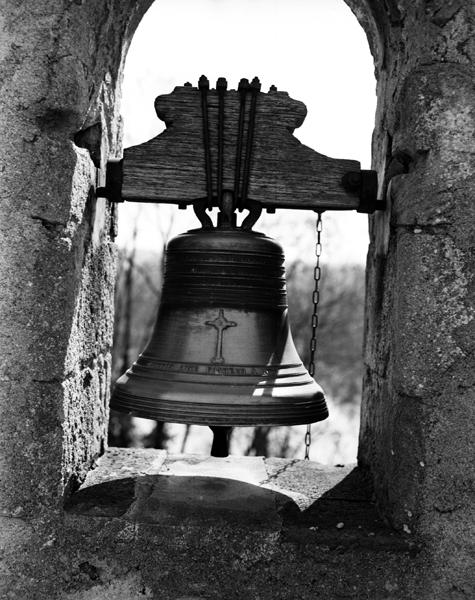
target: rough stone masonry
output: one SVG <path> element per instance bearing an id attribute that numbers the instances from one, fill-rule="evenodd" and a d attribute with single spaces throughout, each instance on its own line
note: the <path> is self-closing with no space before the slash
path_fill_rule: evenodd
<path id="1" fill-rule="evenodd" d="M 152 0 L 76 0 L 0 1 L 0 211 L 1 366 L 0 385 L 0 539 L 1 555 L 0 596 L 7 598 L 217 598 L 225 583 L 230 597 L 243 598 L 239 585 L 247 585 L 255 598 L 329 597 L 460 599 L 473 597 L 473 533 L 474 247 L 474 110 L 475 6 L 471 0 L 346 0 L 366 32 L 374 58 L 378 101 L 372 156 L 389 209 L 371 219 L 371 246 L 368 254 L 364 391 L 358 477 L 345 486 L 346 502 L 367 506 L 372 496 L 358 497 L 358 491 L 370 485 L 386 531 L 373 546 L 356 530 L 342 542 L 336 527 L 320 534 L 315 520 L 292 536 L 292 517 L 271 518 L 264 529 L 251 520 L 244 535 L 230 509 L 225 525 L 193 520 L 163 527 L 150 525 L 164 507 L 155 481 L 135 487 L 121 474 L 112 485 L 124 488 L 108 496 L 107 482 L 100 482 L 94 511 L 69 507 L 88 471 L 105 448 L 110 361 L 114 267 L 114 210 L 106 201 L 95 199 L 94 186 L 103 184 L 105 161 L 120 153 L 119 88 L 124 57 L 134 30 Z M 140 511 L 132 519 L 110 514 L 110 505 L 139 493 L 151 493 L 146 520 Z M 323 475 L 313 465 L 302 466 L 310 485 L 320 488 Z M 353 584 L 346 580 L 345 557 L 355 566 Z M 134 456 L 124 455 L 125 469 Z M 267 492 L 256 492 L 265 504 Z"/>

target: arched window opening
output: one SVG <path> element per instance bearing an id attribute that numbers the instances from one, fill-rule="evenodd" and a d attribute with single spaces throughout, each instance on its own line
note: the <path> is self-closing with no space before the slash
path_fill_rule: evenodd
<path id="1" fill-rule="evenodd" d="M 153 110 L 154 98 L 189 80 L 195 85 L 202 72 L 213 82 L 224 75 L 233 89 L 241 77 L 260 76 L 265 91 L 273 84 L 306 104 L 309 113 L 302 127 L 294 133 L 305 144 L 328 156 L 360 160 L 363 169 L 369 167 L 375 100 L 373 65 L 365 35 L 343 0 L 301 0 L 292 3 L 287 0 L 161 0 L 152 5 L 135 34 L 127 58 L 123 88 L 124 146 L 139 144 L 156 135 L 163 126 Z M 361 392 L 364 285 L 364 265 L 367 243 L 367 220 L 362 214 L 333 212 L 324 214 L 322 297 L 318 338 L 316 379 L 326 391 L 331 419 L 314 425 L 311 459 L 328 464 L 355 462 L 356 456 Z M 169 238 L 198 224 L 191 210 L 181 211 L 165 205 L 126 205 L 120 207 L 118 244 L 120 253 L 116 300 L 116 327 L 114 347 L 114 381 L 135 359 L 150 335 L 159 301 L 164 247 Z M 254 229 L 279 240 L 286 252 L 290 320 L 293 337 L 302 360 L 307 364 L 315 253 L 315 214 L 304 211 L 279 211 L 261 218 Z M 208 453 L 212 434 L 206 427 L 154 423 L 117 414 L 111 414 L 110 444 L 168 448 L 171 452 Z M 231 441 L 231 453 L 302 458 L 305 426 L 271 428 L 236 428 Z"/>

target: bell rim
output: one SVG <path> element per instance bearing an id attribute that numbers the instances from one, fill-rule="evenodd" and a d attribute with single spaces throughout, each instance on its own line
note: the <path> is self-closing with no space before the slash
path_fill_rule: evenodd
<path id="1" fill-rule="evenodd" d="M 201 402 L 171 401 L 163 401 L 139 405 L 137 397 L 133 398 L 133 408 L 126 400 L 116 396 L 111 403 L 111 408 L 138 417 L 152 419 L 162 422 L 189 424 L 208 426 L 224 426 L 241 427 L 266 425 L 271 426 L 280 426 L 303 425 L 325 420 L 328 416 L 328 410 L 323 392 L 317 392 L 314 398 L 299 402 L 289 401 L 277 408 L 275 401 L 265 406 L 246 404 L 237 405 L 215 404 L 208 403 L 205 411 Z M 223 411 L 224 406 L 227 410 Z"/>

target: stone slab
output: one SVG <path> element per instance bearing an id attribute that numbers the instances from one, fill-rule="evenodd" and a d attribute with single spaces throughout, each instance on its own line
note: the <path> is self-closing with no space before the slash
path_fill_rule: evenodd
<path id="1" fill-rule="evenodd" d="M 331 467 L 310 461 L 255 457 L 236 457 L 219 458 L 196 455 L 167 455 L 165 451 L 156 450 L 112 448 L 101 458 L 80 489 L 68 500 L 67 509 L 70 514 L 94 517 L 118 517 L 130 522 L 150 524 L 174 529 L 186 527 L 205 531 L 211 527 L 229 526 L 250 531 L 284 532 L 284 537 L 309 543 L 324 543 L 330 547 L 353 544 L 378 550 L 399 549 L 406 551 L 413 547 L 410 539 L 389 529 L 378 515 L 371 500 L 371 491 L 364 474 L 353 466 Z"/>
<path id="2" fill-rule="evenodd" d="M 275 490 L 267 489 L 260 486 L 268 479 L 263 457 L 236 457 L 220 458 L 192 455 L 174 455 L 167 458 L 166 451 L 143 449 L 126 449 L 112 448 L 98 461 L 95 469 L 91 471 L 79 491 L 69 499 L 67 507 L 71 512 L 93 516 L 123 517 L 132 521 L 174 526 L 185 522 L 201 525 L 224 520 L 246 526 L 274 528 L 281 526 L 276 507 L 284 505 L 291 499 Z"/>
<path id="3" fill-rule="evenodd" d="M 166 457 L 158 450 L 111 449 L 96 467 L 93 485 L 90 479 L 71 498 L 66 510 L 65 531 L 77 541 L 71 548 L 72 573 L 64 598 L 77 600 L 106 597 L 109 592 L 126 598 L 145 593 L 161 600 L 196 597 L 209 598 L 302 599 L 347 597 L 392 599 L 420 597 L 409 591 L 415 580 L 408 577 L 408 570 L 417 571 L 420 550 L 409 536 L 396 533 L 378 517 L 365 476 L 353 466 L 329 467 L 309 461 L 254 457 L 217 458 L 193 455 L 174 455 Z M 142 578 L 131 585 L 129 579 L 139 570 Z"/>
<path id="4" fill-rule="evenodd" d="M 203 476 L 222 477 L 237 480 L 251 484 L 259 485 L 267 479 L 268 475 L 263 457 L 249 457 L 231 456 L 224 458 L 218 458 L 209 456 L 191 455 L 168 455 L 162 471 L 169 475 L 184 476 Z"/>
<path id="5" fill-rule="evenodd" d="M 224 521 L 229 524 L 252 529 L 278 530 L 282 522 L 277 512 L 277 492 L 235 479 L 220 477 L 193 475 L 189 476 L 161 475 L 137 480 L 135 490 L 136 496 L 124 518 L 143 523 L 153 523 L 175 527 L 194 526 L 201 528 Z M 280 500 L 284 502 L 290 500 L 286 496 Z"/>
<path id="6" fill-rule="evenodd" d="M 107 449 L 105 454 L 96 461 L 95 466 L 88 474 L 81 488 L 81 490 L 94 485 L 98 485 L 110 481 L 115 481 L 127 478 L 135 478 L 141 476 L 157 474 L 161 472 L 163 465 L 167 456 L 167 452 L 163 450 L 136 448 L 114 448 Z"/>
<path id="7" fill-rule="evenodd" d="M 291 460 L 274 457 L 265 459 L 265 464 L 268 475 L 267 480 L 262 484 L 265 488 L 277 490 L 293 499 L 301 511 L 305 510 L 317 499 L 336 486 L 354 469 L 356 465 L 350 465 L 342 467 L 327 466 L 313 461 Z"/>

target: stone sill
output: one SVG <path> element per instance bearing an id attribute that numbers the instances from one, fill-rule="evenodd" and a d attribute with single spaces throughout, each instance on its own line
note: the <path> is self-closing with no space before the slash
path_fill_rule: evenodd
<path id="1" fill-rule="evenodd" d="M 160 450 L 111 448 L 97 463 L 80 489 L 70 497 L 65 508 L 70 518 L 114 519 L 163 527 L 168 529 L 228 527 L 253 532 L 276 532 L 287 540 L 336 548 L 357 547 L 368 550 L 411 551 L 412 544 L 409 538 L 388 528 L 376 512 L 363 474 L 356 466 L 330 467 L 310 461 L 255 457 L 237 457 L 217 458 L 192 455 L 170 455 Z"/>

